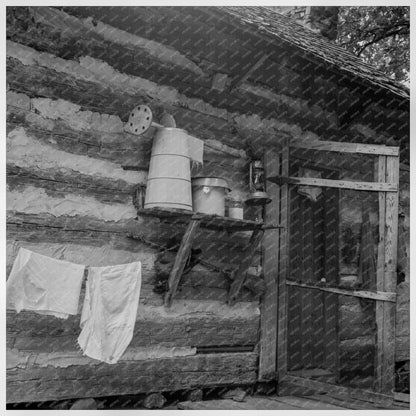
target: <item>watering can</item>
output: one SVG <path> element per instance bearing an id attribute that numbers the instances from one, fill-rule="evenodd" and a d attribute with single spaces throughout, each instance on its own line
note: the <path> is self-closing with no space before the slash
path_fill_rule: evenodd
<path id="1" fill-rule="evenodd" d="M 177 128 L 172 116 L 167 115 L 161 120 L 163 124 L 153 123 L 151 109 L 147 106 L 141 105 L 134 108 L 130 113 L 128 128 L 133 134 L 143 134 L 152 126 L 157 128 L 153 143 L 149 168 L 144 209 L 159 207 L 164 208 L 174 208 L 192 211 L 191 162 L 203 163 L 203 141 L 190 135 L 183 129 Z"/>

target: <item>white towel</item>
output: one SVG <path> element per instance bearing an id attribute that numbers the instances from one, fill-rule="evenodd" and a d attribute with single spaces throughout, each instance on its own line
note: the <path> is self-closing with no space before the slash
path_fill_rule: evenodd
<path id="1" fill-rule="evenodd" d="M 86 289 L 81 318 L 81 326 L 82 330 L 78 338 L 78 343 L 85 355 L 98 360 L 112 364 L 117 362 L 129 344 L 132 339 L 140 295 L 141 281 L 141 262 L 135 262 L 127 264 L 103 267 L 90 267 L 86 284 Z"/>
<path id="2" fill-rule="evenodd" d="M 7 301 L 7 309 L 14 309 L 19 313 L 22 309 L 35 311 L 42 314 L 54 315 L 59 318 L 66 319 L 70 315 L 76 315 L 78 312 L 78 303 L 85 266 L 76 264 L 66 261 L 54 259 L 31 251 L 24 248 L 20 248 L 14 263 L 6 285 Z"/>

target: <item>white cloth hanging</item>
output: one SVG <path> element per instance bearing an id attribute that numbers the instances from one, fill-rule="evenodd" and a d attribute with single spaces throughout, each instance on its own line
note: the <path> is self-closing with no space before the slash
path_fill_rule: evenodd
<path id="1" fill-rule="evenodd" d="M 59 318 L 66 319 L 70 315 L 76 315 L 78 312 L 78 304 L 82 281 L 84 274 L 85 266 L 61 260 L 54 259 L 31 251 L 24 248 L 20 248 L 6 284 L 6 295 L 7 299 L 6 308 L 13 309 L 19 312 L 24 309 L 34 311 L 41 314 L 46 314 L 55 316 Z"/>
<path id="2" fill-rule="evenodd" d="M 132 339 L 140 295 L 141 283 L 141 262 L 102 267 L 90 267 L 88 275 L 80 325 L 82 329 L 77 342 L 86 356 L 112 364 L 116 363 L 122 355 Z"/>

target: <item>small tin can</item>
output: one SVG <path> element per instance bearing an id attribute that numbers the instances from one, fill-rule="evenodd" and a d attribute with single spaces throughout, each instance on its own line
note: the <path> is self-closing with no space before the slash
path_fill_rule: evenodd
<path id="1" fill-rule="evenodd" d="M 243 202 L 240 200 L 229 200 L 228 209 L 228 214 L 229 218 L 238 219 L 244 219 L 244 213 Z"/>

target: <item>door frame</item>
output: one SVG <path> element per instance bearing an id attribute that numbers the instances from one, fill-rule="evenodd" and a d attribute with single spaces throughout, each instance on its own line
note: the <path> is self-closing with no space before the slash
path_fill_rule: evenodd
<path id="1" fill-rule="evenodd" d="M 323 187 L 329 187 L 377 192 L 379 204 L 379 234 L 375 292 L 354 291 L 344 291 L 346 295 L 376 300 L 376 342 L 374 391 L 386 394 L 393 394 L 395 379 L 395 319 L 396 307 L 395 300 L 397 276 L 398 207 L 399 191 L 399 147 L 338 142 L 318 141 L 307 142 L 296 140 L 291 142 L 287 139 L 278 151 L 272 150 L 265 152 L 264 159 L 268 192 L 272 197 L 272 201 L 265 209 L 265 223 L 277 223 L 284 228 L 266 230 L 263 240 L 263 266 L 266 289 L 261 306 L 261 321 L 259 371 L 258 381 L 283 381 L 287 375 L 287 348 L 288 334 L 287 329 L 288 309 L 287 282 L 289 274 L 289 219 L 290 205 L 289 186 L 304 185 Z M 319 151 L 371 155 L 377 158 L 375 163 L 374 182 L 366 182 L 308 178 L 289 177 L 290 148 L 295 148 Z M 335 287 L 333 293 L 341 293 Z"/>

